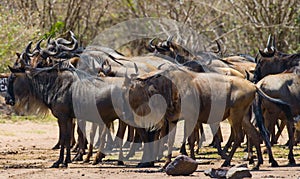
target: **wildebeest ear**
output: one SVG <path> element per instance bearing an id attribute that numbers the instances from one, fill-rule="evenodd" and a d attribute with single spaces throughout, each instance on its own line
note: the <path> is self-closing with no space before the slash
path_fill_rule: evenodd
<path id="1" fill-rule="evenodd" d="M 10 66 L 8 66 L 9 70 L 13 73 L 20 73 L 24 72 L 24 70 L 19 68 L 14 68 Z"/>
<path id="2" fill-rule="evenodd" d="M 259 49 L 259 52 L 262 57 L 269 57 L 268 54 L 267 54 L 263 51 Z"/>
<path id="3" fill-rule="evenodd" d="M 16 52 L 16 54 L 18 58 L 19 59 L 21 55 L 20 53 Z"/>

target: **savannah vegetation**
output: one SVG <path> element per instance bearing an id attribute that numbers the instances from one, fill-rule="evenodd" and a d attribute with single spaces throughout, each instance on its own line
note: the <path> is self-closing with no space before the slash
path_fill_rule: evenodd
<path id="1" fill-rule="evenodd" d="M 151 0 L 145 0 L 141 1 L 137 0 L 75 0 L 1 0 L 0 5 L 0 72 L 8 72 L 7 65 L 12 63 L 16 57 L 15 53 L 23 50 L 29 41 L 34 41 L 51 36 L 67 36 L 69 30 L 72 30 L 77 36 L 81 45 L 84 46 L 88 45 L 97 34 L 107 28 L 120 22 L 134 18 L 155 17 L 169 18 L 188 25 L 199 33 L 208 37 L 211 41 L 218 40 L 226 51 L 227 54 L 245 53 L 255 56 L 258 49 L 264 47 L 268 34 L 273 34 L 276 38 L 278 50 L 290 53 L 300 52 L 300 3 L 296 0 L 241 0 L 237 1 L 233 0 L 171 0 L 167 1 Z M 133 43 L 131 49 L 135 49 L 140 43 Z"/>

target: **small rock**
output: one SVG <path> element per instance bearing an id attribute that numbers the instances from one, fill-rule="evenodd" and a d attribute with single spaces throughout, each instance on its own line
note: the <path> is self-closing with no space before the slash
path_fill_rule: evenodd
<path id="1" fill-rule="evenodd" d="M 184 155 L 179 155 L 171 163 L 170 162 L 166 168 L 166 173 L 169 175 L 189 175 L 193 173 L 197 169 L 198 165 L 198 164 L 196 161 L 189 157 Z"/>
<path id="2" fill-rule="evenodd" d="M 227 173 L 229 169 L 224 167 L 224 168 L 213 169 L 213 168 L 206 170 L 204 172 L 205 175 L 210 177 L 213 178 L 226 178 L 226 173 Z"/>
<path id="3" fill-rule="evenodd" d="M 249 170 L 248 168 L 244 167 L 233 167 L 229 169 L 226 175 L 226 178 L 231 179 L 239 179 L 247 177 L 247 178 L 251 178 L 252 176 L 252 175 Z"/>

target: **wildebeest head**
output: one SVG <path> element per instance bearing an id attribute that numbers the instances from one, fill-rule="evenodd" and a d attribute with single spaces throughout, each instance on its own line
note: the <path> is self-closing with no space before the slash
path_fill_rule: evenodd
<path id="1" fill-rule="evenodd" d="M 11 73 L 8 79 L 8 83 L 7 92 L 5 98 L 6 104 L 13 106 L 15 105 L 15 100 L 14 85 L 17 80 L 17 84 L 18 82 L 18 80 L 22 78 L 23 75 L 24 77 L 25 72 L 25 68 L 23 71 L 23 68 L 15 68 L 9 67 Z M 17 77 L 20 76 L 20 78 Z"/>
<path id="2" fill-rule="evenodd" d="M 258 55 L 256 58 L 256 67 L 254 73 L 254 81 L 257 82 L 264 77 L 270 74 L 275 74 L 283 72 L 292 68 L 299 65 L 300 58 L 300 54 L 286 54 L 281 52 L 276 49 L 275 44 L 275 38 L 274 38 L 270 35 L 268 39 L 267 46 L 264 50 L 259 50 L 260 57 L 258 59 Z"/>
<path id="3" fill-rule="evenodd" d="M 186 49 L 180 45 L 172 41 L 173 37 L 174 36 L 169 36 L 167 40 L 159 42 L 156 44 L 154 44 L 155 37 L 149 42 L 149 48 L 153 50 L 155 52 L 164 55 L 168 56 L 176 60 L 177 62 L 182 63 L 192 60 L 194 58 L 195 58 L 193 54 L 191 53 Z"/>
<path id="4" fill-rule="evenodd" d="M 34 96 L 31 92 L 31 87 L 29 83 L 28 78 L 29 78 L 26 73 L 26 69 L 31 65 L 24 63 L 23 59 L 19 62 L 17 61 L 21 59 L 18 59 L 15 63 L 13 67 L 9 67 L 11 73 L 8 79 L 8 84 L 7 91 L 5 96 L 5 100 L 6 104 L 14 106 L 14 108 L 15 112 L 25 114 L 23 113 L 44 115 L 49 112 L 47 107 L 41 102 L 37 100 L 36 96 Z"/>

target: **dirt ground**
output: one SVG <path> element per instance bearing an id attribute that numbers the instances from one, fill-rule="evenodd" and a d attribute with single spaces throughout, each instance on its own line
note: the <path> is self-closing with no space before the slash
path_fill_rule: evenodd
<path id="1" fill-rule="evenodd" d="M 135 168 L 137 161 L 126 162 L 126 166 L 117 166 L 115 160 L 111 160 L 116 156 L 107 156 L 102 164 L 95 165 L 87 164 L 83 164 L 79 162 L 69 164 L 69 168 L 63 168 L 55 169 L 49 168 L 58 157 L 59 151 L 51 149 L 57 141 L 58 135 L 58 128 L 56 122 L 39 122 L 25 121 L 17 122 L 5 121 L 0 124 L 0 178 L 75 178 L 174 178 L 163 172 L 158 172 L 163 163 L 156 163 L 154 168 Z M 300 178 L 300 166 L 294 167 L 287 167 L 287 157 L 282 155 L 279 159 L 277 155 L 278 163 L 282 166 L 277 168 L 271 168 L 266 159 L 260 171 L 251 171 L 253 178 Z M 219 168 L 223 160 L 216 155 L 211 155 L 207 158 L 205 154 L 197 155 L 197 160 L 199 163 L 197 171 L 190 176 L 192 178 L 210 178 L 204 175 L 204 170 L 211 168 Z M 245 163 L 240 156 L 235 155 L 232 164 Z M 300 163 L 299 159 L 300 149 L 295 147 L 296 163 Z M 225 137 L 229 131 L 224 129 L 229 127 L 222 125 Z M 286 133 L 281 138 L 281 142 L 286 141 Z M 176 178 L 188 178 L 183 176 L 173 177 Z M 174 155 L 178 154 L 175 150 Z M 210 150 L 215 152 L 215 149 Z M 204 150 L 209 147 L 205 147 Z"/>

